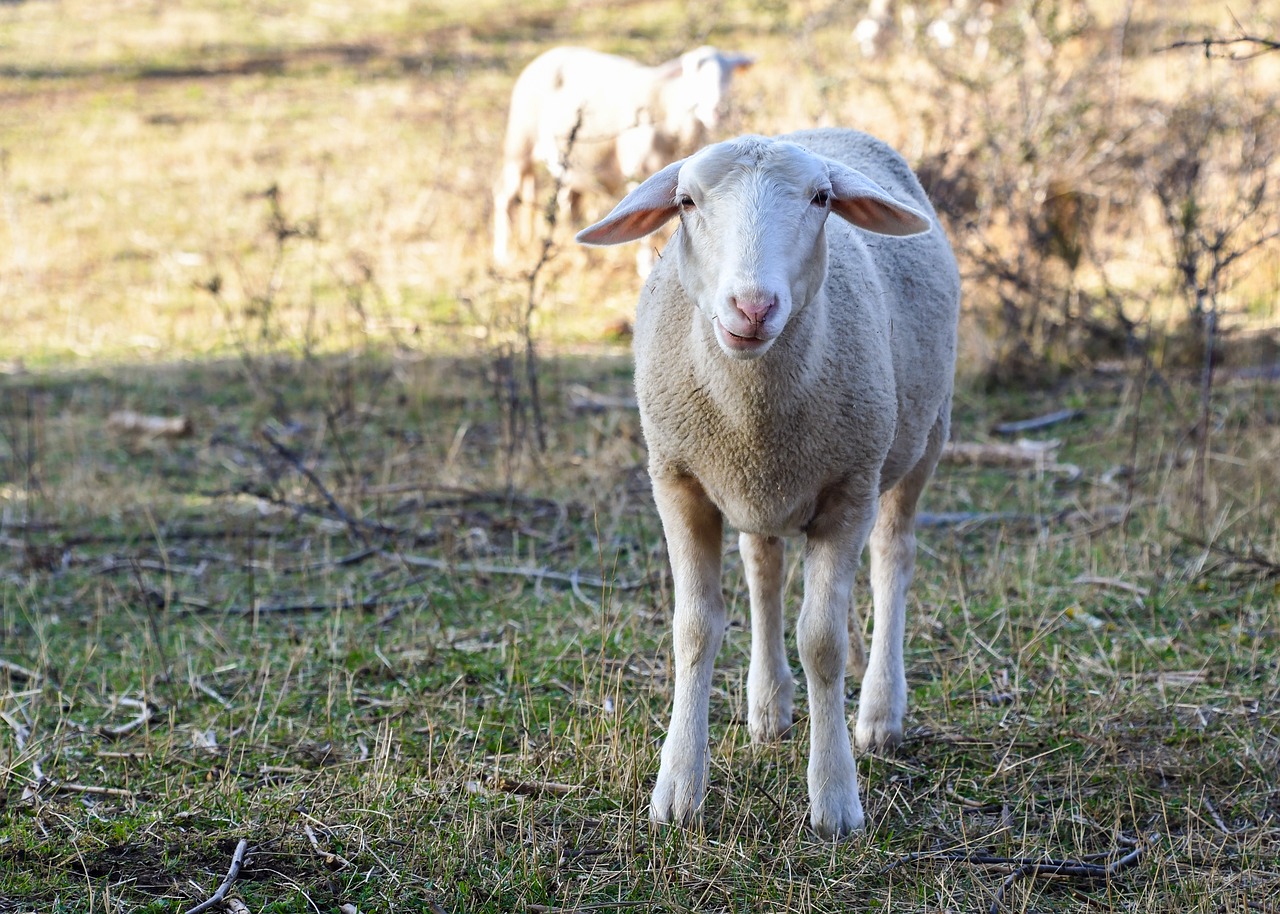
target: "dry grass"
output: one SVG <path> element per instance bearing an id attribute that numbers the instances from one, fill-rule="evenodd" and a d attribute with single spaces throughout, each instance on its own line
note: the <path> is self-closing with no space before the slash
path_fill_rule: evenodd
<path id="1" fill-rule="evenodd" d="M 1117 374 L 1074 374 L 1045 389 L 963 387 L 955 408 L 957 437 L 985 441 L 993 424 L 1070 405 L 1086 417 L 1050 431 L 1080 475 L 945 466 L 926 498 L 929 512 L 1004 512 L 1002 520 L 925 528 L 908 630 L 911 731 L 901 754 L 859 760 L 870 832 L 835 846 L 805 832 L 804 735 L 776 747 L 751 747 L 745 728 L 746 606 L 736 554 L 726 560 L 731 622 L 715 679 L 711 797 L 696 829 L 650 830 L 645 809 L 669 701 L 669 580 L 636 417 L 626 409 L 575 410 L 573 384 L 625 398 L 631 365 L 605 333 L 634 306 L 633 256 L 556 251 L 535 294 L 548 448 L 532 449 L 530 405 L 517 368 L 528 283 L 488 269 L 488 194 L 509 86 L 522 63 L 551 43 L 584 42 L 657 60 L 705 39 L 758 54 L 761 63 L 740 83 L 735 128 L 767 132 L 828 122 L 867 125 L 923 163 L 953 149 L 937 174 L 1005 181 L 1022 210 L 983 198 L 948 217 L 970 274 L 975 313 L 989 315 L 1002 287 L 982 270 L 1013 263 L 1056 169 L 1016 158 L 1018 132 L 1041 115 L 1056 128 L 1029 132 L 1110 209 L 1093 224 L 1093 252 L 1070 271 L 1048 254 L 1019 272 L 1070 298 L 1074 318 L 1103 321 L 1112 294 L 1145 339 L 1184 313 L 1161 223 L 1130 152 L 1178 95 L 1226 100 L 1251 111 L 1273 94 L 1280 53 L 1245 67 L 1152 49 L 1233 26 L 1216 5 L 1195 3 L 1185 16 L 1138 2 L 1127 20 L 1104 10 L 1042 70 L 949 74 L 906 50 L 872 64 L 850 57 L 851 10 L 761 3 L 493 4 L 273 6 L 174 2 L 0 6 L 0 576 L 0 911 L 183 911 L 213 893 L 242 838 L 250 852 L 229 897 L 255 911 L 782 911 L 982 911 L 996 901 L 1008 870 L 975 857 L 1074 859 L 1142 850 L 1109 880 L 1020 878 L 999 897 L 1000 911 L 1275 912 L 1280 894 L 1280 654 L 1279 397 L 1273 380 L 1219 377 L 1210 405 L 1205 485 L 1199 498 L 1197 391 L 1154 343 Z M 1252 257 L 1223 292 L 1228 327 L 1274 328 L 1278 262 L 1273 246 Z M 108 424 L 116 409 L 189 417 L 190 438 L 138 438 Z M 965 373 L 982 377 L 1000 342 L 974 322 Z M 1060 366 L 1079 362 L 1072 338 L 1043 349 Z M 1277 26 L 1263 6 L 1234 12 L 1262 32 Z M 1051 341 L 1060 301 L 1033 322 Z M 1132 132 L 1099 146 L 1109 119 Z"/>

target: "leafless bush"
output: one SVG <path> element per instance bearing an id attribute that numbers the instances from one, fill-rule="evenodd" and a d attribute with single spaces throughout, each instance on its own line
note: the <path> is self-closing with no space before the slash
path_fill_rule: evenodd
<path id="1" fill-rule="evenodd" d="M 932 105 L 921 114 L 928 154 L 918 169 L 959 246 L 971 312 L 990 346 L 990 379 L 1046 379 L 1101 359 L 1146 352 L 1154 333 L 1149 320 L 1155 300 L 1167 302 L 1160 332 L 1188 327 L 1193 338 L 1202 341 L 1206 316 L 1242 262 L 1275 235 L 1275 101 L 1235 84 L 1170 102 L 1126 86 L 1123 65 L 1134 52 L 1126 13 L 1105 31 L 1073 5 L 1030 2 L 1006 4 L 978 40 L 920 57 L 928 72 Z M 1166 256 L 1177 282 L 1162 289 L 1160 272 L 1149 261 Z M 1162 234 L 1172 241 L 1165 252 L 1158 248 Z M 1168 313 L 1169 298 L 1182 305 Z"/>

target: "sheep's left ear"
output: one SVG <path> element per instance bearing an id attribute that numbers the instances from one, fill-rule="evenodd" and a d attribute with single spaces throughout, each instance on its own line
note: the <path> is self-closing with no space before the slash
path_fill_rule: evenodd
<path id="1" fill-rule="evenodd" d="M 602 220 L 580 231 L 576 236 L 577 242 L 587 245 L 614 245 L 639 239 L 655 231 L 675 215 L 678 210 L 675 199 L 681 160 L 667 166 L 646 180 L 633 190 Z"/>
<path id="2" fill-rule="evenodd" d="M 733 70 L 735 73 L 744 71 L 752 67 L 755 62 L 755 58 L 747 55 L 732 53 L 722 54 L 722 61 L 723 65 Z"/>
<path id="3" fill-rule="evenodd" d="M 923 213 L 894 199 L 886 190 L 858 171 L 834 160 L 828 160 L 828 168 L 832 186 L 832 211 L 854 225 L 877 234 L 904 236 L 928 232 L 932 226 L 931 220 Z"/>

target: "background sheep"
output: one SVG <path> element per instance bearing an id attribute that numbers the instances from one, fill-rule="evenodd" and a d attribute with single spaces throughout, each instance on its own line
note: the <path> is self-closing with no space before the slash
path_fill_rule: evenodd
<path id="1" fill-rule="evenodd" d="M 726 622 L 720 582 L 722 523 L 738 527 L 752 615 L 752 650 L 748 681 L 748 720 L 753 741 L 777 738 L 791 726 L 793 681 L 783 643 L 783 535 L 806 534 L 804 596 L 796 637 L 808 685 L 811 737 L 808 777 L 812 827 L 825 838 L 846 835 L 865 824 L 843 702 L 852 590 L 858 558 L 869 536 L 875 621 L 855 733 L 860 748 L 885 747 L 900 743 L 907 694 L 903 658 L 905 598 L 914 567 L 916 504 L 948 435 L 960 283 L 952 252 L 920 185 L 905 162 L 886 144 L 856 131 L 828 129 L 723 142 L 665 168 L 628 195 L 604 220 L 578 234 L 584 244 L 613 244 L 641 238 L 677 214 L 681 224 L 640 295 L 635 331 L 636 384 L 656 501 L 667 539 L 675 586 L 673 711 L 650 811 L 656 822 L 686 822 L 703 800 L 708 764 L 708 706 L 713 662 Z M 851 665 L 863 666 L 860 638 Z M 913 236 L 890 241 L 866 233 Z"/>
<path id="2" fill-rule="evenodd" d="M 751 65 L 753 59 L 704 46 L 652 68 L 626 58 L 577 47 L 554 48 L 532 61 L 517 79 L 512 94 L 501 173 L 494 190 L 494 261 L 500 265 L 510 262 L 510 238 L 519 202 L 531 208 L 536 192 L 533 166 L 540 161 L 560 184 L 560 206 L 578 220 L 581 195 L 596 191 L 616 197 L 670 162 L 697 149 L 718 126 L 733 73 Z"/>

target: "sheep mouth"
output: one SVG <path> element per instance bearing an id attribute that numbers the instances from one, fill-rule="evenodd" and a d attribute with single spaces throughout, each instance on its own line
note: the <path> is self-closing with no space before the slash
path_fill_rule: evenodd
<path id="1" fill-rule="evenodd" d="M 757 353 L 768 347 L 773 341 L 773 337 L 763 335 L 764 327 L 758 327 L 752 335 L 746 336 L 737 334 L 727 328 L 723 323 L 716 321 L 716 326 L 719 332 L 721 342 L 725 348 L 740 353 Z"/>

